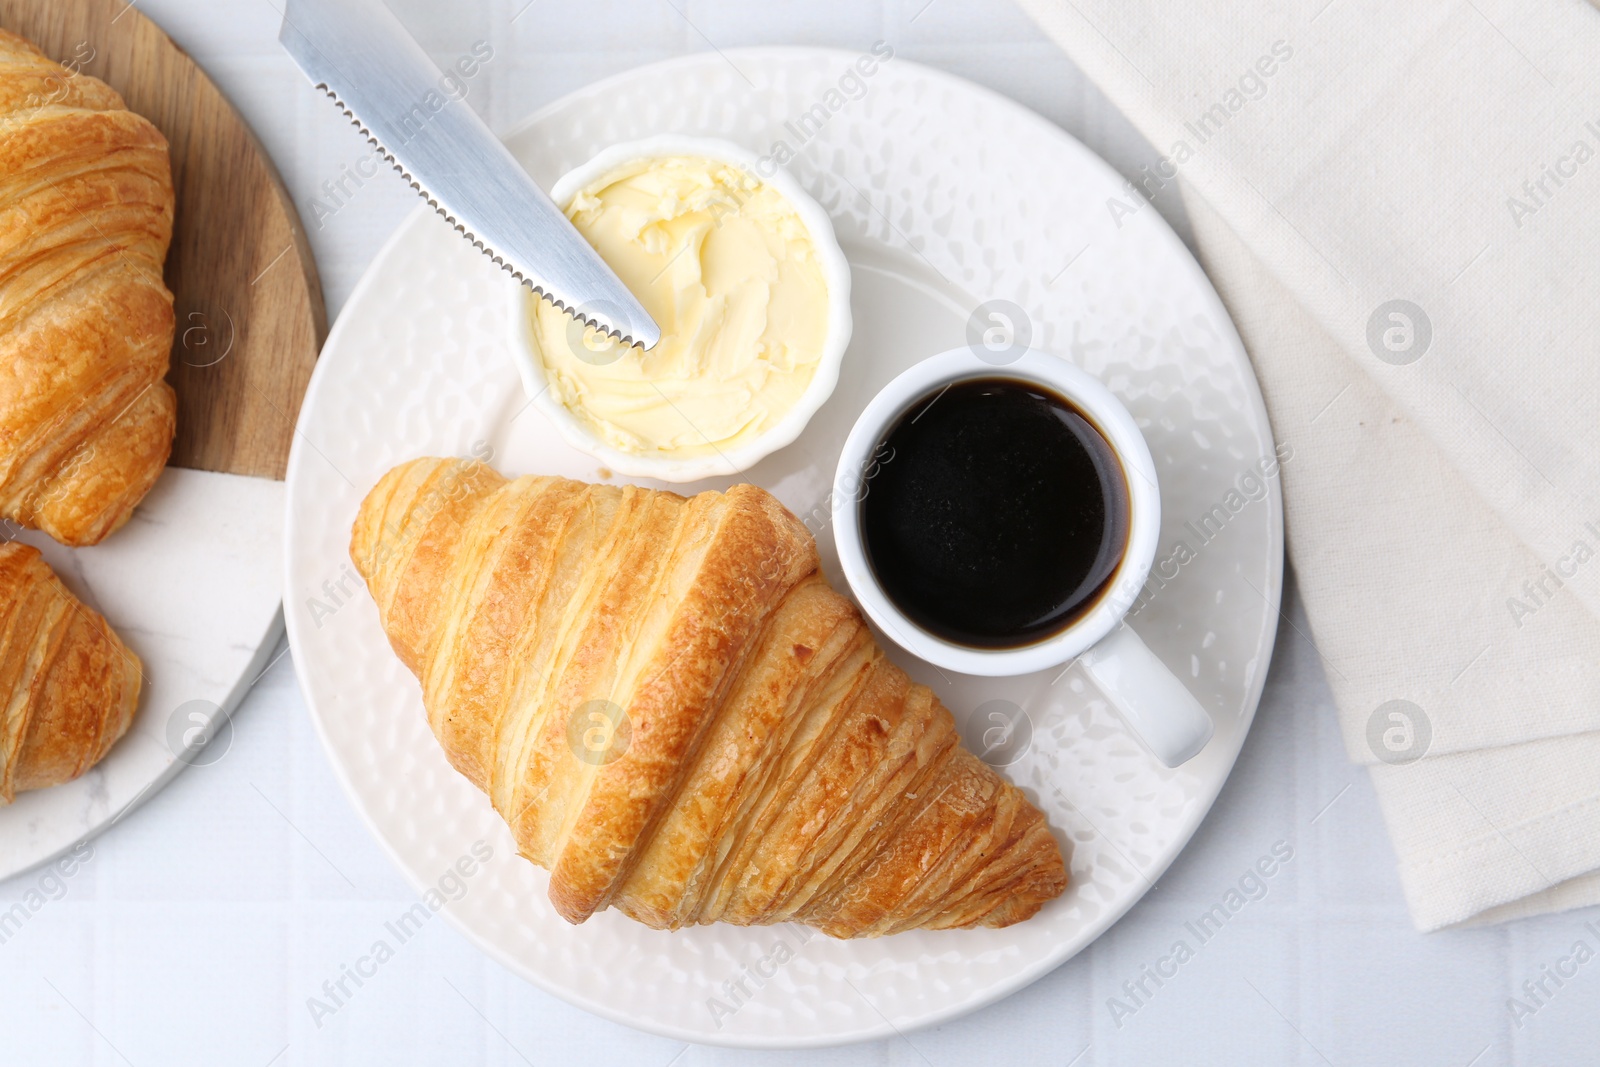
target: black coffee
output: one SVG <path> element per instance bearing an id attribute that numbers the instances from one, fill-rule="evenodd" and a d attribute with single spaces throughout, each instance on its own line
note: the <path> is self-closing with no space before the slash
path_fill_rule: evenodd
<path id="1" fill-rule="evenodd" d="M 1089 611 L 1109 585 L 1125 550 L 1129 517 L 1128 489 L 1122 467 L 1101 432 L 1068 400 L 1033 383 L 999 377 L 961 381 L 916 403 L 893 426 L 879 446 L 877 472 L 865 488 L 859 515 L 868 561 L 884 591 L 904 613 L 928 631 L 954 643 L 987 649 L 1031 644 L 1064 629 Z"/>

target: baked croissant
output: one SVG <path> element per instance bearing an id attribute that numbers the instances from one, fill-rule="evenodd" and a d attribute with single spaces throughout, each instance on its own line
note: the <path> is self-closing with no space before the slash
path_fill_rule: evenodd
<path id="1" fill-rule="evenodd" d="M 124 646 L 101 615 L 76 600 L 33 547 L 10 541 L 0 545 L 0 732 L 0 803 L 10 803 L 18 792 L 60 784 L 74 779 L 99 762 L 132 722 L 142 679 L 140 660 Z"/>
<path id="2" fill-rule="evenodd" d="M 165 380 L 174 331 L 173 299 L 161 277 L 173 226 L 174 197 L 166 139 L 149 121 L 125 109 L 121 96 L 97 79 L 59 67 L 21 37 L 0 30 L 0 516 L 43 531 L 66 545 L 95 544 L 125 521 L 159 476 L 170 453 L 175 428 L 176 396 Z"/>
<path id="3" fill-rule="evenodd" d="M 801 523 L 769 494 L 751 484 L 695 496 L 542 477 L 508 480 L 477 461 L 418 459 L 389 471 L 365 499 L 353 530 L 352 557 L 371 591 L 392 647 L 421 682 L 430 725 L 454 767 L 482 789 L 508 823 L 523 855 L 551 871 L 549 895 L 558 912 L 574 924 L 611 905 L 651 927 L 803 922 L 836 937 L 871 936 L 913 929 L 1008 925 L 1029 918 L 1068 884 L 1062 854 L 1041 811 L 960 743 L 950 712 L 883 655 L 854 606 L 821 579 L 814 542 Z"/>

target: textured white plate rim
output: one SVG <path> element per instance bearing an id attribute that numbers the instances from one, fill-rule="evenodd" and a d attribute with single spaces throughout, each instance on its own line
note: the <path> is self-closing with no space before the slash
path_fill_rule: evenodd
<path id="1" fill-rule="evenodd" d="M 1141 871 L 1145 886 L 1100 913 L 1077 942 L 1020 970 L 981 993 L 900 1026 L 887 1021 L 852 1032 L 766 1038 L 716 1034 L 654 1021 L 642 1022 L 608 1002 L 597 1000 L 551 981 L 496 944 L 484 940 L 447 906 L 441 910 L 449 923 L 488 956 L 539 989 L 610 1021 L 686 1042 L 735 1048 L 788 1049 L 831 1047 L 893 1037 L 950 1021 L 999 1001 L 1060 966 L 1088 946 L 1139 902 L 1188 844 L 1216 800 L 1247 737 L 1261 697 L 1275 643 L 1276 627 L 1268 627 L 1260 651 L 1262 666 L 1249 687 L 1236 738 L 1226 755 L 1228 771 L 1206 786 L 1167 850 Z M 601 95 L 645 71 L 667 73 L 729 58 L 785 57 L 850 62 L 856 54 L 838 49 L 784 46 L 723 49 L 719 58 L 697 53 L 630 68 L 553 101 L 499 135 L 507 141 L 574 101 Z M 895 59 L 896 68 L 975 96 L 1037 128 L 1042 136 L 1064 143 L 1081 158 L 1084 166 L 1098 169 L 1119 186 L 1123 181 L 1111 167 L 1066 131 L 1009 98 L 964 79 L 910 61 Z M 382 831 L 340 759 L 325 725 L 315 692 L 297 651 L 294 664 L 312 723 L 340 783 L 362 821 L 416 892 L 431 888 L 429 881 L 413 871 Z M 1203 270 L 1165 220 L 1153 211 L 1151 223 L 1170 239 L 1174 262 L 1192 276 L 1226 342 L 1247 370 L 1252 367 L 1233 322 Z M 1284 558 L 1282 500 L 1276 478 L 1268 484 L 1269 581 L 1261 592 L 1273 616 L 1280 615 Z M 377 284 L 377 266 L 434 212 L 420 204 L 383 245 L 347 300 L 349 307 Z M 325 380 L 325 362 L 319 359 L 306 391 L 289 460 L 289 484 L 309 442 L 302 426 Z M 1265 440 L 1274 440 L 1259 384 L 1251 369 L 1241 376 L 1252 411 Z M 304 639 L 292 612 L 285 612 L 290 649 L 297 650 Z M 285 588 L 292 588 L 293 538 L 285 538 Z M 346 320 L 342 315 L 331 329 L 323 351 L 331 350 L 342 337 Z M 292 531 L 297 523 L 296 496 L 291 490 L 286 505 L 286 527 Z"/>

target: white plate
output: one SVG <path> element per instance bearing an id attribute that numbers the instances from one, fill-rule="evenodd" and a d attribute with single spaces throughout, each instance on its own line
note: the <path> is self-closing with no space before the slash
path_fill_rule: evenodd
<path id="1" fill-rule="evenodd" d="M 877 388 L 914 361 L 964 342 L 969 314 L 981 299 L 1004 298 L 1027 308 L 1035 345 L 1060 352 L 1099 377 L 1127 404 L 1147 436 L 1161 478 L 1164 522 L 1157 566 L 1184 539 L 1196 550 L 1133 620 L 1138 632 L 1216 716 L 1216 738 L 1201 756 L 1176 772 L 1163 769 L 1136 744 L 1076 669 L 1002 680 L 947 676 L 900 657 L 963 721 L 996 699 L 1024 706 L 1032 725 L 1032 746 L 1006 770 L 1043 809 L 1071 853 L 1072 887 L 1034 919 L 1005 930 L 922 932 L 842 943 L 792 927 L 651 931 L 611 911 L 573 928 L 546 901 L 547 874 L 516 856 L 512 839 L 485 796 L 449 767 L 425 722 L 417 684 L 394 657 L 347 559 L 350 526 L 363 495 L 390 466 L 418 455 L 465 455 L 489 446 L 500 470 L 602 478 L 593 460 L 569 448 L 524 398 L 508 355 L 498 270 L 428 210 L 419 208 L 378 257 L 342 312 L 314 373 L 290 463 L 286 614 L 295 660 L 319 734 L 358 809 L 418 890 L 432 887 L 481 838 L 495 854 L 445 912 L 481 949 L 540 987 L 615 1021 L 688 1041 L 793 1048 L 876 1038 L 941 1021 L 999 999 L 1057 966 L 1098 936 L 1145 892 L 1192 835 L 1230 771 L 1257 705 L 1275 633 L 1282 569 L 1281 507 L 1275 482 L 1229 513 L 1230 489 L 1274 446 L 1255 380 L 1232 324 L 1198 265 L 1151 208 L 1114 221 L 1107 199 L 1134 204 L 1114 172 L 1070 137 L 1019 106 L 961 80 L 896 59 L 877 66 L 859 100 L 838 92 L 857 55 L 811 49 L 757 49 L 679 59 L 619 75 L 548 106 L 508 138 L 513 151 L 545 186 L 610 143 L 666 132 L 727 138 L 765 154 L 805 114 L 807 141 L 789 169 L 830 213 L 852 265 L 855 332 L 836 393 L 797 442 L 747 472 L 813 525 L 834 587 L 843 588 L 823 518 L 837 452 L 854 418 Z M 1202 546 L 1184 524 L 1221 505 L 1220 533 Z"/>
<path id="2" fill-rule="evenodd" d="M 261 673 L 282 631 L 280 606 L 282 573 L 275 563 L 282 546 L 284 484 L 259 478 L 168 468 L 124 527 L 93 548 L 68 549 L 34 531 L 17 538 L 39 548 L 60 577 L 79 598 L 103 613 L 115 631 L 142 660 L 144 685 L 130 730 L 97 766 L 74 782 L 18 795 L 13 805 L 0 808 L 0 879 L 49 860 L 116 823 L 187 765 L 221 759 L 232 739 L 228 716 Z"/>

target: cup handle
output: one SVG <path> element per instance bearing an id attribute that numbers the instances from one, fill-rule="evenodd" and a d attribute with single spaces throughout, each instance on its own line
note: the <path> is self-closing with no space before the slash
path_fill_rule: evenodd
<path id="1" fill-rule="evenodd" d="M 1185 686 L 1124 622 L 1082 655 L 1078 660 L 1108 700 L 1115 706 L 1133 732 L 1158 759 L 1169 768 L 1178 767 L 1199 753 L 1214 734 L 1211 717 Z"/>

